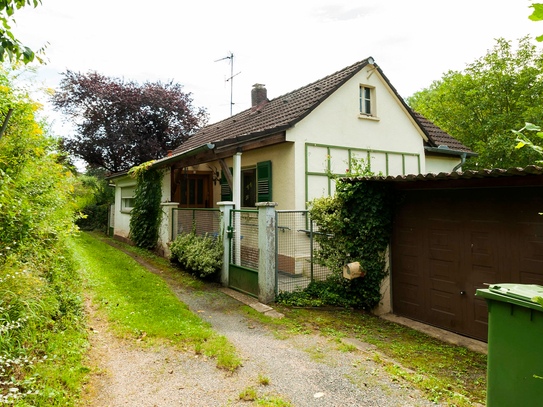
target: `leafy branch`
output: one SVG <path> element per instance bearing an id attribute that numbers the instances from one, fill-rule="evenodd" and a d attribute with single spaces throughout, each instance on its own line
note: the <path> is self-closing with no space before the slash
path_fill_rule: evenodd
<path id="1" fill-rule="evenodd" d="M 16 22 L 13 17 L 15 11 L 27 6 L 33 6 L 34 8 L 41 4 L 41 0 L 0 0 L 0 21 L 1 25 L 0 32 L 0 62 L 4 62 L 7 56 L 10 62 L 15 62 L 22 61 L 25 65 L 31 62 L 35 59 L 41 63 L 45 63 L 37 54 L 43 53 L 44 47 L 36 53 L 26 46 L 21 43 L 13 34 L 11 30 L 11 24 Z"/>
<path id="2" fill-rule="evenodd" d="M 526 131 L 535 132 L 535 136 L 539 138 L 543 139 L 543 133 L 540 126 L 535 125 L 531 123 L 525 123 L 525 125 L 522 129 L 518 130 L 510 130 L 517 136 L 516 140 L 518 143 L 514 149 L 519 149 L 527 146 L 531 148 L 535 151 L 543 155 L 543 147 L 535 144 L 529 139 L 526 136 L 523 132 Z M 542 163 L 543 161 L 539 159 L 538 163 Z"/>
<path id="3" fill-rule="evenodd" d="M 543 19 L 543 4 L 541 3 L 535 3 L 529 6 L 529 7 L 534 9 L 533 13 L 529 16 L 529 19 L 533 21 L 542 21 Z M 543 40 L 543 35 L 536 37 L 537 42 L 542 42 Z"/>

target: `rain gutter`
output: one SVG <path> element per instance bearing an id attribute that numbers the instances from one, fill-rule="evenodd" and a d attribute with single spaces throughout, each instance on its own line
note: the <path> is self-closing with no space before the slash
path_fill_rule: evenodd
<path id="1" fill-rule="evenodd" d="M 461 158 L 461 162 L 453 168 L 451 172 L 455 172 L 464 165 L 467 157 L 476 157 L 479 155 L 476 153 L 468 152 L 457 150 L 452 150 L 446 146 L 442 145 L 438 147 L 432 147 L 426 146 L 424 147 L 425 151 L 442 154 L 459 156 Z"/>

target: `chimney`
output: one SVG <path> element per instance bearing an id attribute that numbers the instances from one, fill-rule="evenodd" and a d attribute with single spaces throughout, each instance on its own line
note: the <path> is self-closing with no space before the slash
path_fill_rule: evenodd
<path id="1" fill-rule="evenodd" d="M 167 156 L 170 157 L 172 156 L 172 152 L 174 151 L 171 150 L 167 150 Z"/>
<path id="2" fill-rule="evenodd" d="M 253 85 L 253 89 L 251 91 L 251 99 L 252 107 L 259 106 L 262 102 L 267 101 L 267 91 L 263 84 L 258 84 L 258 83 Z"/>

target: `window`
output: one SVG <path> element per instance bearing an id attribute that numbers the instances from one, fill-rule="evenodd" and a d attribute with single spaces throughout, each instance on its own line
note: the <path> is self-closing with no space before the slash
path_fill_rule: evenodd
<path id="1" fill-rule="evenodd" d="M 131 186 L 133 187 L 122 187 L 121 190 L 121 211 L 129 212 L 134 206 L 135 197 L 134 199 L 135 191 L 136 186 Z"/>
<path id="2" fill-rule="evenodd" d="M 372 102 L 372 97 L 373 89 L 369 87 L 361 85 L 360 88 L 360 113 L 362 114 L 369 115 L 367 116 L 373 115 Z"/>
<path id="3" fill-rule="evenodd" d="M 241 197 L 241 207 L 254 207 L 256 203 L 257 199 L 256 176 L 256 168 L 242 170 L 241 179 L 241 186 L 242 190 Z"/>
<path id="4" fill-rule="evenodd" d="M 182 169 L 178 169 L 174 176 L 174 183 L 172 191 L 172 198 L 173 202 L 179 202 L 181 208 L 207 208 L 212 206 L 212 179 L 211 174 L 199 173 L 185 173 Z"/>
<path id="5" fill-rule="evenodd" d="M 360 112 L 358 117 L 361 119 L 366 119 L 370 120 L 379 121 L 379 119 L 376 114 L 376 94 L 375 87 L 370 86 L 361 84 L 359 88 L 359 110 Z"/>
<path id="6" fill-rule="evenodd" d="M 242 169 L 241 178 L 241 207 L 255 207 L 256 202 L 268 202 L 272 200 L 271 161 L 266 161 L 257 163 L 256 167 Z M 226 180 L 226 177 L 222 173 L 221 180 L 221 201 L 232 201 L 232 195 L 231 190 Z"/>

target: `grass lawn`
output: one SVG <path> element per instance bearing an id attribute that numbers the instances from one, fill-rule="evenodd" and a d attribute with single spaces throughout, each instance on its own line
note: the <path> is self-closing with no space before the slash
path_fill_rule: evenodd
<path id="1" fill-rule="evenodd" d="M 217 367 L 232 370 L 239 366 L 240 360 L 235 350 L 225 337 L 216 333 L 209 324 L 204 322 L 184 305 L 168 287 L 164 280 L 148 271 L 127 255 L 88 234 L 82 233 L 75 243 L 73 248 L 75 259 L 79 263 L 86 289 L 90 292 L 93 301 L 108 318 L 120 335 L 141 339 L 143 343 L 166 340 L 185 348 L 217 359 Z"/>

